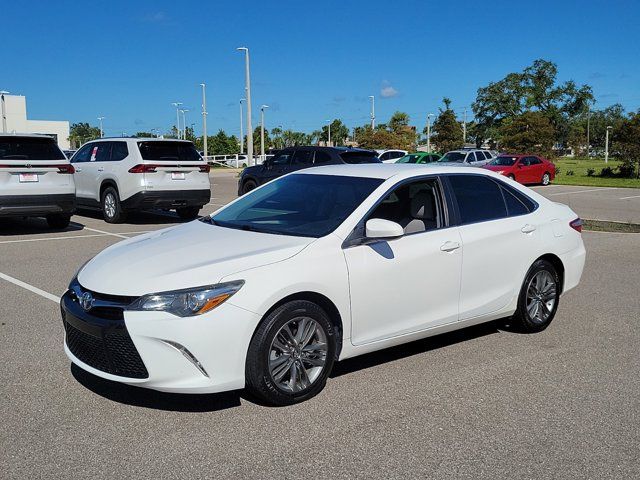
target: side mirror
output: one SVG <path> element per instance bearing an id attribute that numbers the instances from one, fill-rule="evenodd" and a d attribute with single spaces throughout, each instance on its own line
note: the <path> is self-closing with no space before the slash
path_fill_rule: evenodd
<path id="1" fill-rule="evenodd" d="M 365 228 L 366 232 L 365 233 L 366 237 L 372 239 L 387 239 L 400 237 L 404 235 L 404 229 L 398 223 L 383 219 L 374 218 L 367 221 Z"/>

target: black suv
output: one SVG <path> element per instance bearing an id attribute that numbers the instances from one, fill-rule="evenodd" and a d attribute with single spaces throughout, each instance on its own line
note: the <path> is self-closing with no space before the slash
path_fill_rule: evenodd
<path id="1" fill-rule="evenodd" d="M 342 164 L 381 163 L 375 152 L 370 150 L 342 147 L 329 147 L 302 146 L 288 148 L 278 151 L 273 157 L 268 159 L 262 164 L 245 168 L 240 177 L 238 184 L 238 195 L 242 195 L 265 183 L 288 173 L 307 168 L 316 166 Z"/>

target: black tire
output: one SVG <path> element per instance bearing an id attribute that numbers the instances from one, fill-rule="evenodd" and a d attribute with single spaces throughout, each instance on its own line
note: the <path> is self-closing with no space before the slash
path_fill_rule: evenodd
<path id="1" fill-rule="evenodd" d="M 520 291 L 517 310 L 512 318 L 511 324 L 515 329 L 524 333 L 533 333 L 542 331 L 547 328 L 555 316 L 559 302 L 561 285 L 558 273 L 554 266 L 546 260 L 537 260 L 528 271 Z M 547 290 L 543 289 L 539 292 L 534 292 L 536 279 L 540 275 L 544 278 L 552 279 L 553 287 Z M 553 305 L 549 308 L 549 300 L 553 299 Z M 539 304 L 536 309 L 534 303 L 535 303 Z M 550 276 L 546 278 L 545 273 Z M 529 289 L 533 286 L 533 290 Z"/>
<path id="2" fill-rule="evenodd" d="M 256 182 L 253 180 L 246 180 L 243 184 L 242 189 L 242 193 L 243 195 L 251 191 L 257 187 Z"/>
<path id="3" fill-rule="evenodd" d="M 334 362 L 336 349 L 336 332 L 331 320 L 323 309 L 313 302 L 301 300 L 295 300 L 282 305 L 265 317 L 255 332 L 248 349 L 245 374 L 247 391 L 269 404 L 279 406 L 289 405 L 304 401 L 318 394 L 324 387 Z M 317 372 L 310 384 L 296 391 L 291 391 L 274 379 L 270 367 L 273 346 L 276 335 L 280 340 L 283 327 L 295 328 L 298 319 L 309 319 L 315 322 L 313 327 L 322 329 L 309 340 L 308 346 L 311 346 L 314 338 L 317 346 L 323 344 L 316 339 L 323 335 L 326 340 L 326 352 L 322 369 Z M 297 358 L 294 345 L 291 349 L 293 353 L 287 356 L 288 360 L 280 363 L 285 367 L 280 371 L 286 372 L 284 378 L 288 378 L 288 384 L 294 383 L 292 371 L 295 370 L 303 378 L 302 372 L 297 365 L 307 361 L 300 353 L 306 350 L 299 346 Z M 305 379 L 311 379 L 306 372 L 314 370 L 311 363 L 308 370 L 303 366 Z M 273 357 L 276 361 L 280 356 Z M 297 338 L 299 332 L 295 329 Z M 286 355 L 282 355 L 283 361 Z"/>
<path id="4" fill-rule="evenodd" d="M 108 187 L 102 192 L 101 204 L 104 220 L 108 223 L 120 223 L 124 221 L 126 217 L 126 213 L 123 211 L 117 190 L 112 187 Z"/>
<path id="5" fill-rule="evenodd" d="M 545 172 L 542 177 L 541 180 L 541 184 L 544 186 L 546 186 L 550 184 L 550 174 L 547 172 Z"/>
<path id="6" fill-rule="evenodd" d="M 199 206 L 192 206 L 186 207 L 177 208 L 176 211 L 179 217 L 184 220 L 192 220 L 198 217 L 201 207 Z"/>
<path id="7" fill-rule="evenodd" d="M 71 215 L 67 214 L 50 214 L 46 216 L 46 220 L 50 228 L 57 229 L 64 229 L 69 226 L 70 222 Z"/>

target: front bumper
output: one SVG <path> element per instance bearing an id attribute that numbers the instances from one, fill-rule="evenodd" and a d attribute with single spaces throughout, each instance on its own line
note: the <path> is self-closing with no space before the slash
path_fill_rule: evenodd
<path id="1" fill-rule="evenodd" d="M 140 210 L 160 208 L 175 208 L 196 206 L 201 207 L 205 205 L 210 201 L 211 193 L 210 189 L 204 189 L 200 190 L 174 190 L 152 191 L 145 191 L 139 192 L 120 202 L 124 210 Z"/>
<path id="2" fill-rule="evenodd" d="M 65 352 L 71 361 L 79 367 L 97 376 L 110 380 L 166 392 L 187 393 L 212 393 L 244 388 L 245 382 L 244 375 L 247 349 L 255 328 L 260 320 L 259 316 L 227 302 L 209 313 L 195 317 L 180 318 L 164 312 L 123 311 L 123 320 L 102 320 L 97 322 L 93 314 L 84 311 L 68 292 L 62 297 L 61 306 L 66 335 L 65 340 Z M 78 348 L 75 329 L 82 331 L 83 335 L 88 335 L 82 349 Z"/>
<path id="3" fill-rule="evenodd" d="M 68 194 L 32 195 L 0 195 L 0 216 L 44 216 L 50 214 L 72 214 L 76 208 L 76 198 L 74 193 Z"/>

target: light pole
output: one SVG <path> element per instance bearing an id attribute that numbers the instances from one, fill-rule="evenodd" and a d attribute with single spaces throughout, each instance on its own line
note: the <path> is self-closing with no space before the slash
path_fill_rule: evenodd
<path id="1" fill-rule="evenodd" d="M 152 132 L 152 135 L 156 138 L 158 137 L 157 130 L 156 128 L 152 128 L 150 131 L 151 134 Z"/>
<path id="2" fill-rule="evenodd" d="M 587 158 L 589 158 L 590 148 L 590 110 L 588 110 L 587 113 Z"/>
<path id="3" fill-rule="evenodd" d="M 609 149 L 609 133 L 612 128 L 612 126 L 607 126 L 606 129 L 605 151 L 605 163 L 608 163 Z"/>
<path id="4" fill-rule="evenodd" d="M 247 132 L 247 154 L 248 158 L 247 163 L 250 165 L 253 160 L 253 134 L 251 118 L 251 97 L 250 74 L 250 62 L 249 49 L 246 47 L 240 47 L 236 49 L 245 52 L 245 94 L 247 106 L 247 118 L 246 122 Z"/>
<path id="5" fill-rule="evenodd" d="M 100 134 L 100 138 L 103 138 L 103 120 L 106 118 L 103 116 L 97 118 L 99 121 Z"/>
<path id="6" fill-rule="evenodd" d="M 327 146 L 331 146 L 331 120 L 326 120 L 324 121 L 328 123 L 328 139 Z"/>
<path id="7" fill-rule="evenodd" d="M 182 115 L 183 124 L 182 139 L 185 140 L 186 138 L 186 131 L 187 127 L 186 120 L 186 113 L 190 110 L 188 109 L 181 109 L 180 112 Z"/>
<path id="8" fill-rule="evenodd" d="M 375 129 L 375 96 L 372 95 L 368 97 L 371 99 L 371 115 L 370 113 L 371 121 L 371 128 L 374 129 Z"/>
<path id="9" fill-rule="evenodd" d="M 203 132 L 203 151 L 205 159 L 208 155 L 207 140 L 207 129 L 206 118 L 208 113 L 206 107 L 206 84 L 204 83 L 199 84 L 202 88 L 202 110 Z"/>
<path id="10" fill-rule="evenodd" d="M 466 130 L 467 120 L 467 110 L 465 106 L 464 110 L 463 131 L 463 146 L 466 146 L 466 136 L 467 128 Z"/>
<path id="11" fill-rule="evenodd" d="M 6 105 L 5 104 L 5 95 L 10 93 L 10 92 L 2 90 L 0 93 L 1 114 L 2 116 L 2 128 L 3 133 L 7 133 Z"/>
<path id="12" fill-rule="evenodd" d="M 176 108 L 176 119 L 177 121 L 176 126 L 177 138 L 180 139 L 180 122 L 179 111 L 180 111 L 179 107 L 184 104 L 181 102 L 175 102 L 171 104 Z"/>
<path id="13" fill-rule="evenodd" d="M 434 114 L 431 114 L 431 113 L 427 115 L 427 152 L 430 153 L 431 153 L 430 139 L 430 117 L 434 116 Z"/>
<path id="14" fill-rule="evenodd" d="M 266 105 L 262 105 L 261 108 L 261 155 L 263 162 L 264 160 L 265 151 L 264 148 L 264 110 L 270 106 Z"/>
<path id="15" fill-rule="evenodd" d="M 244 142 L 243 123 L 243 109 L 242 105 L 243 101 L 246 101 L 246 99 L 242 98 L 239 103 L 240 103 L 240 154 L 244 154 Z"/>

